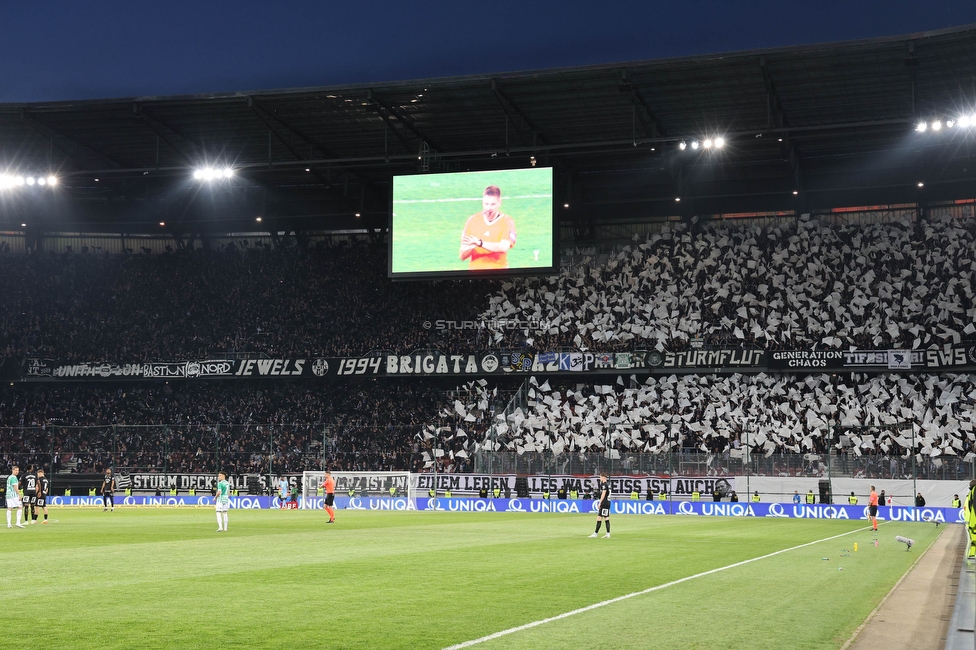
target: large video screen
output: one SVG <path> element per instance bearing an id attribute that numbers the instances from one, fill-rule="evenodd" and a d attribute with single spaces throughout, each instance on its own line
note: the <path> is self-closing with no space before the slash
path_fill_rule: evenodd
<path id="1" fill-rule="evenodd" d="M 389 274 L 392 278 L 441 276 L 468 277 L 479 275 L 515 275 L 551 271 L 556 265 L 554 255 L 553 178 L 552 168 L 529 168 L 525 169 L 396 176 L 393 180 Z"/>

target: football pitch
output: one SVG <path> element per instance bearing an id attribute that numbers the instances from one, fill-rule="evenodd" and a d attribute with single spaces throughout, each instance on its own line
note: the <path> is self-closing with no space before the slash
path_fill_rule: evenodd
<path id="1" fill-rule="evenodd" d="M 661 588 L 482 641 L 475 648 L 834 648 L 843 644 L 942 529 L 923 523 L 895 522 L 882 525 L 877 548 L 864 521 L 634 516 L 613 516 L 612 539 L 591 539 L 595 518 L 562 514 L 337 511 L 337 523 L 329 526 L 322 511 L 231 511 L 229 533 L 217 533 L 212 509 L 52 509 L 52 524 L 1 530 L 0 555 L 6 635 L 24 646 L 87 648 L 446 648 L 656 587 Z M 908 553 L 895 534 L 914 538 L 918 544 Z"/>

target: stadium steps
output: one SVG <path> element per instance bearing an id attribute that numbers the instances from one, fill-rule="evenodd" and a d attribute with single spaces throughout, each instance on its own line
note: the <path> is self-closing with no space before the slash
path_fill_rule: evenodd
<path id="1" fill-rule="evenodd" d="M 835 449 L 830 448 L 828 452 L 830 457 L 829 462 L 830 471 L 829 476 L 830 479 L 839 478 L 853 478 L 847 466 L 847 463 L 842 463 Z"/>

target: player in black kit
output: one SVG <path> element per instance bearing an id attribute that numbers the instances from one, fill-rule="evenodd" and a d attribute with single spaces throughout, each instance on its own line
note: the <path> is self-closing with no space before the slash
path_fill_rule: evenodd
<path id="1" fill-rule="evenodd" d="M 24 496 L 24 516 L 25 522 L 31 524 L 36 522 L 37 517 L 36 504 L 38 484 L 38 479 L 33 466 L 29 466 L 27 471 L 22 479 L 22 483 Z"/>
<path id="2" fill-rule="evenodd" d="M 36 509 L 43 509 L 44 518 L 42 524 L 48 524 L 48 510 L 46 504 L 46 499 L 50 492 L 50 481 L 46 478 L 43 468 L 37 470 L 38 488 L 36 502 Z M 37 513 L 35 508 L 32 522 L 37 520 Z"/>
<path id="3" fill-rule="evenodd" d="M 599 494 L 598 499 L 599 502 L 596 529 L 594 533 L 589 536 L 592 538 L 598 537 L 601 525 L 605 520 L 606 524 L 606 533 L 603 538 L 610 538 L 610 501 L 611 489 L 607 474 L 601 471 L 598 490 Z"/>
<path id="4" fill-rule="evenodd" d="M 116 482 L 111 469 L 106 469 L 105 474 L 101 488 L 101 492 L 103 499 L 103 511 L 107 511 L 111 506 L 111 509 L 114 513 L 114 493 L 116 486 Z"/>

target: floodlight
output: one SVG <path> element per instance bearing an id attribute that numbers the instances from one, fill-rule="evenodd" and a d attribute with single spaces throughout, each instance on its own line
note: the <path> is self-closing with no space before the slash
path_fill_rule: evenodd
<path id="1" fill-rule="evenodd" d="M 917 124 L 915 128 L 916 132 L 920 132 L 918 133 L 924 132 L 927 130 L 928 126 L 926 122 L 922 121 Z"/>
<path id="2" fill-rule="evenodd" d="M 931 123 L 931 127 L 933 131 L 937 131 L 941 130 L 942 125 L 941 121 L 937 120 L 936 120 Z"/>
<path id="3" fill-rule="evenodd" d="M 951 119 L 948 119 L 946 122 L 946 126 L 947 128 L 951 128 L 955 125 L 955 121 Z"/>
<path id="4" fill-rule="evenodd" d="M 699 143 L 697 140 L 693 140 L 691 143 L 691 147 L 693 150 L 697 150 L 699 147 Z"/>
<path id="5" fill-rule="evenodd" d="M 258 216 L 257 218 L 256 216 L 256 222 L 262 222 L 262 217 Z"/>
<path id="6" fill-rule="evenodd" d="M 716 148 L 720 148 L 724 147 L 725 143 L 725 139 L 722 137 L 718 137 L 714 139 L 714 144 Z"/>
<path id="7" fill-rule="evenodd" d="M 959 116 L 958 123 L 959 128 L 967 128 L 971 126 L 973 122 L 972 116 L 964 114 Z"/>
<path id="8" fill-rule="evenodd" d="M 58 179 L 56 176 L 52 175 L 47 177 L 47 184 L 50 186 L 54 186 L 58 184 Z"/>
<path id="9" fill-rule="evenodd" d="M 713 142 L 710 138 L 706 138 L 703 142 L 702 144 L 705 149 L 709 149 L 713 146 Z"/>
<path id="10" fill-rule="evenodd" d="M 917 183 L 917 187 L 919 188 L 923 188 L 924 187 L 924 183 L 920 181 L 920 182 Z"/>
<path id="11" fill-rule="evenodd" d="M 35 179 L 32 177 L 28 177 L 25 179 L 27 185 L 32 186 L 35 184 Z"/>
<path id="12" fill-rule="evenodd" d="M 210 167 L 203 167 L 194 171 L 194 178 L 199 180 L 210 181 L 222 179 L 230 179 L 234 174 L 234 169 L 227 167 L 221 169 L 217 169 Z"/>
<path id="13" fill-rule="evenodd" d="M 684 151 L 687 147 L 687 146 L 686 142 L 682 141 L 681 141 L 678 146 L 680 150 Z"/>
<path id="14" fill-rule="evenodd" d="M 40 186 L 45 186 L 46 184 L 46 179 L 43 177 L 41 177 L 37 179 L 37 184 Z"/>
<path id="15" fill-rule="evenodd" d="M 26 228 L 27 226 L 27 224 L 26 223 L 22 223 L 21 226 L 22 228 Z"/>
<path id="16" fill-rule="evenodd" d="M 568 209 L 570 207 L 569 203 L 564 203 L 564 208 Z"/>
<path id="17" fill-rule="evenodd" d="M 164 225 L 165 227 L 165 222 L 161 222 L 163 221 L 159 222 L 159 226 L 163 227 Z"/>
<path id="18" fill-rule="evenodd" d="M 797 196 L 799 191 L 795 190 L 791 193 L 795 196 Z"/>
<path id="19" fill-rule="evenodd" d="M 681 198 L 680 197 L 676 197 L 675 200 L 676 202 L 680 202 L 681 200 Z"/>

